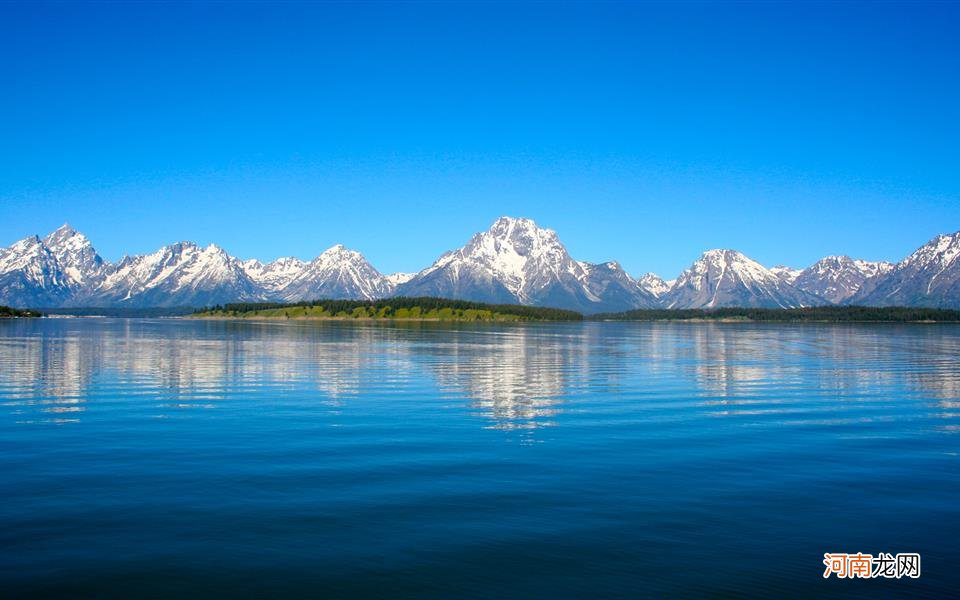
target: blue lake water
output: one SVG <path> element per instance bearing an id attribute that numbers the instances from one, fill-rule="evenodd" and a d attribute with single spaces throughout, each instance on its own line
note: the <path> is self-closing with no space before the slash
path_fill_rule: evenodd
<path id="1" fill-rule="evenodd" d="M 324 322 L 222 322 L 181 320 L 47 319 L 0 321 L 0 588 L 4 596 L 67 595 L 75 597 L 307 595 L 321 597 L 555 597 L 667 595 L 850 596 L 951 595 L 960 580 L 960 327 L 941 325 L 809 325 L 694 323 L 588 323 L 516 325 L 368 324 Z M 920 552 L 923 576 L 914 580 L 824 580 L 823 552 Z"/>

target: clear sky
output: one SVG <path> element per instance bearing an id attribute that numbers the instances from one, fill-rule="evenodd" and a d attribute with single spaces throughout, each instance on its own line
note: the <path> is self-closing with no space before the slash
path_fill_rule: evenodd
<path id="1" fill-rule="evenodd" d="M 634 275 L 650 270 L 671 278 L 709 247 L 737 248 L 765 264 L 806 265 L 829 253 L 895 261 L 938 233 L 960 228 L 960 3 L 710 3 L 383 3 L 37 4 L 0 3 L 0 246 L 68 222 L 88 235 L 106 259 L 152 251 L 174 241 L 215 242 L 241 258 L 312 257 L 338 241 L 363 252 L 382 272 L 420 269 L 502 215 L 525 216 L 556 230 L 575 258 L 592 261 L 617 259 Z"/>

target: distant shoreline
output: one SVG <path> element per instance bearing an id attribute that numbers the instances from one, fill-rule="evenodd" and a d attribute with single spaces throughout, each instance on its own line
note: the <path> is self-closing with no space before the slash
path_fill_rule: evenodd
<path id="1" fill-rule="evenodd" d="M 452 319 L 430 318 L 361 317 L 339 316 L 322 317 L 318 316 L 301 316 L 291 317 L 279 316 L 241 315 L 237 316 L 223 315 L 188 315 L 181 317 L 174 317 L 192 320 L 238 321 L 322 321 L 345 322 L 464 322 L 487 323 L 520 322 L 536 322 L 531 320 L 526 321 L 516 320 L 473 320 L 450 318 Z"/>
<path id="2" fill-rule="evenodd" d="M 375 301 L 347 300 L 320 300 L 296 303 L 236 303 L 198 309 L 184 307 L 131 309 L 87 308 L 34 310 L 0 306 L 0 318 L 32 318 L 46 316 L 178 317 L 192 319 L 223 320 L 377 321 L 412 322 L 515 322 L 588 321 L 726 323 L 912 323 L 919 324 L 960 323 L 960 310 L 910 307 L 825 306 L 800 308 L 641 309 L 622 312 L 585 315 L 575 311 L 524 305 L 499 305 L 439 298 L 424 297 L 420 298 L 392 298 Z"/>
<path id="3" fill-rule="evenodd" d="M 28 309 L 18 309 L 2 305 L 0 305 L 0 319 L 19 318 L 37 318 L 43 316 L 39 311 Z"/>
<path id="4" fill-rule="evenodd" d="M 929 308 L 895 307 L 831 306 L 796 308 L 643 309 L 622 312 L 585 315 L 573 311 L 517 305 L 494 305 L 436 298 L 393 298 L 377 301 L 319 300 L 294 304 L 272 303 L 223 305 L 195 311 L 189 318 L 312 320 L 427 321 L 500 322 L 517 321 L 647 321 L 745 323 L 777 322 L 782 323 L 960 323 L 960 310 Z"/>
<path id="5" fill-rule="evenodd" d="M 593 315 L 590 319 L 608 321 L 675 321 L 736 323 L 740 322 L 759 323 L 766 322 L 791 323 L 960 323 L 960 310 L 931 308 L 903 307 L 826 306 L 798 308 L 740 308 L 736 307 L 709 309 L 640 309 L 624 312 Z"/>
<path id="6" fill-rule="evenodd" d="M 662 322 L 703 324 L 708 323 L 735 324 L 760 324 L 764 323 L 777 324 L 910 324 L 958 324 L 960 321 L 948 320 L 878 320 L 857 319 L 841 320 L 819 319 L 760 319 L 762 320 L 743 318 L 663 318 L 661 319 L 587 319 L 588 321 L 607 322 L 660 323 Z"/>
<path id="7" fill-rule="evenodd" d="M 649 319 L 599 319 L 586 317 L 581 322 L 622 323 L 679 323 L 702 324 L 708 323 L 729 324 L 910 324 L 924 324 L 928 325 L 943 324 L 960 325 L 960 320 L 881 320 L 851 319 L 847 320 L 811 319 L 767 319 L 759 320 L 744 318 L 671 318 Z M 406 323 L 419 322 L 496 323 L 519 322 L 525 323 L 544 322 L 564 322 L 548 320 L 483 320 L 427 318 L 361 317 L 339 316 L 322 317 L 316 316 L 300 316 L 294 317 L 251 315 L 188 315 L 177 317 L 168 317 L 178 319 L 224 321 L 320 321 L 343 322 L 402 322 Z"/>

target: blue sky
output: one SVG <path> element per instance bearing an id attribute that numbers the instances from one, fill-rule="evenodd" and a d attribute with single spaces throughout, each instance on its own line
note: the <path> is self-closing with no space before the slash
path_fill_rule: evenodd
<path id="1" fill-rule="evenodd" d="M 359 250 L 384 272 L 420 269 L 502 215 L 527 216 L 556 230 L 576 259 L 595 261 L 618 259 L 633 274 L 652 270 L 670 278 L 710 247 L 735 247 L 765 264 L 807 265 L 825 254 L 844 253 L 870 259 L 898 259 L 937 233 L 960 230 L 960 4 L 752 3 L 367 3 L 293 4 L 0 4 L 0 245 L 68 222 L 88 235 L 106 259 L 147 252 L 174 241 L 216 242 L 241 258 L 312 257 L 338 241 Z"/>

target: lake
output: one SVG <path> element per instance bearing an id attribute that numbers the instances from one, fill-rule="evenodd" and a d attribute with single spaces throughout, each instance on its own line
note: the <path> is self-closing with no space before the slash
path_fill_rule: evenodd
<path id="1" fill-rule="evenodd" d="M 7 597 L 45 595 L 116 597 L 144 596 L 489 597 L 602 597 L 735 595 L 948 596 L 960 583 L 960 326 L 895 324 L 573 323 L 486 325 L 424 323 L 256 322 L 81 318 L 0 321 L 0 588 Z M 824 552 L 921 553 L 920 579 L 823 579 Z"/>

